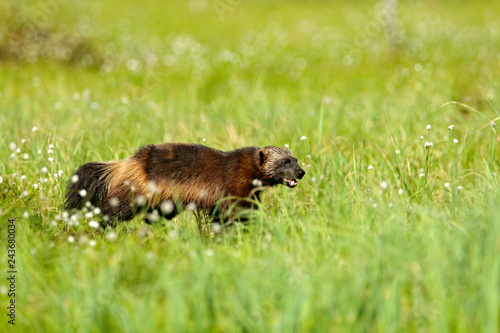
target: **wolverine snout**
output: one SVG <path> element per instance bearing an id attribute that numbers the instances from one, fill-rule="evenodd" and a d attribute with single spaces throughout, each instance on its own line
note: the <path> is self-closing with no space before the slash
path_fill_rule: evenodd
<path id="1" fill-rule="evenodd" d="M 302 169 L 300 169 L 297 173 L 297 177 L 298 179 L 302 179 L 305 174 L 305 171 Z"/>

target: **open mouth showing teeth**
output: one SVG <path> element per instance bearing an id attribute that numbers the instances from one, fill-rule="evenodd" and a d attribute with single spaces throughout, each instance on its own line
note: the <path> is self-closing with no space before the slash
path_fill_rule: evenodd
<path id="1" fill-rule="evenodd" d="M 298 184 L 297 180 L 293 179 L 284 179 L 284 181 L 285 185 L 291 188 L 293 188 L 297 186 Z"/>

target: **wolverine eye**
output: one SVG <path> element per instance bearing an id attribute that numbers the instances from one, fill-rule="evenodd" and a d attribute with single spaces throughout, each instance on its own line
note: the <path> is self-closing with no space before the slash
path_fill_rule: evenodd
<path id="1" fill-rule="evenodd" d="M 283 168 L 285 166 L 289 164 L 290 164 L 291 161 L 288 159 L 284 160 L 282 160 L 280 164 Z"/>

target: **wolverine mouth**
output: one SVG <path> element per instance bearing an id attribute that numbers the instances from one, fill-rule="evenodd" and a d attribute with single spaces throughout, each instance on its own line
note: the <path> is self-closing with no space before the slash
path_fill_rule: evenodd
<path id="1" fill-rule="evenodd" d="M 284 184 L 290 188 L 293 188 L 297 186 L 298 184 L 297 180 L 293 179 L 283 179 Z"/>

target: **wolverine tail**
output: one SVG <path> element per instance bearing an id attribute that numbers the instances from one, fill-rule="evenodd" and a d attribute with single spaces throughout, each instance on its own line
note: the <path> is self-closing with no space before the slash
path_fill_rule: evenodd
<path id="1" fill-rule="evenodd" d="M 71 178 L 68 187 L 65 202 L 64 209 L 82 209 L 88 200 L 93 206 L 100 207 L 105 201 L 108 195 L 109 187 L 112 175 L 112 166 L 116 164 L 112 162 L 93 162 L 82 165 L 78 168 Z"/>

